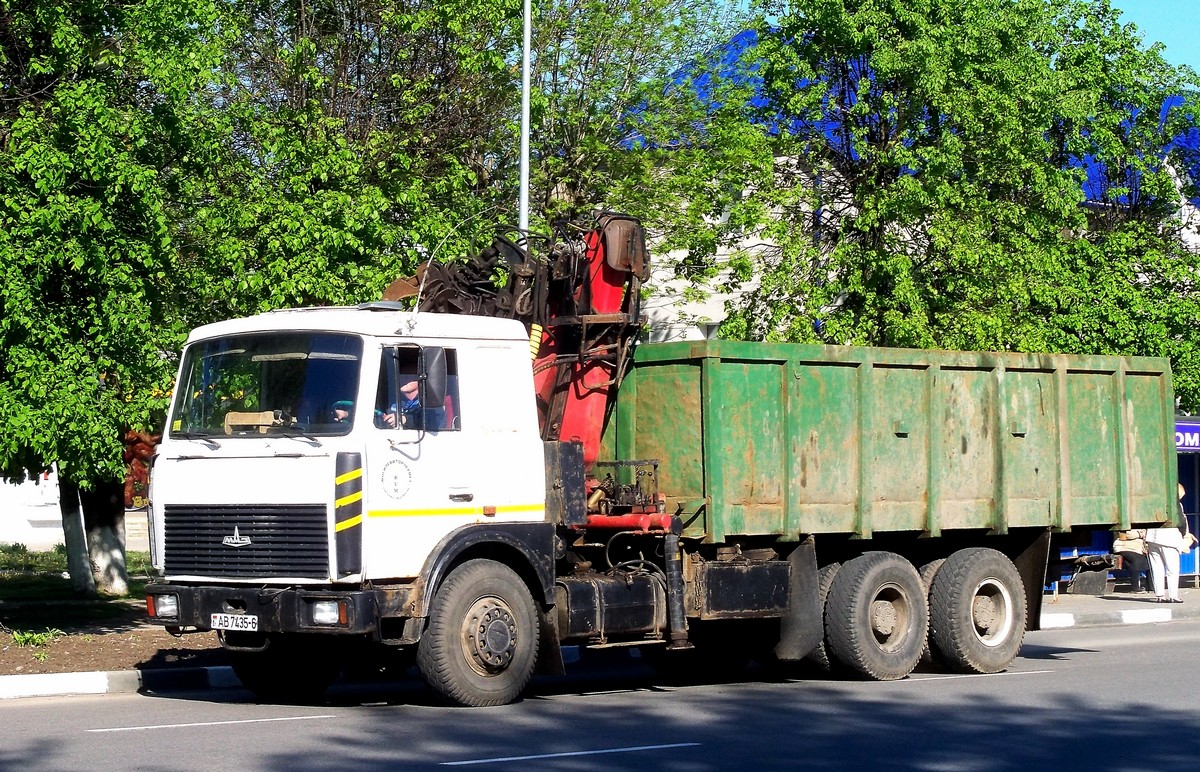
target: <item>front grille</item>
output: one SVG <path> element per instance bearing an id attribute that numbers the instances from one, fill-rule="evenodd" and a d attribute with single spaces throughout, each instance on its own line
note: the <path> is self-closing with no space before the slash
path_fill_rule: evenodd
<path id="1" fill-rule="evenodd" d="M 328 525 L 327 507 L 322 504 L 306 505 L 265 505 L 209 506 L 167 505 L 164 510 L 165 543 L 164 566 L 166 575 L 194 574 L 219 577 L 244 578 L 279 576 L 324 579 L 329 576 Z"/>

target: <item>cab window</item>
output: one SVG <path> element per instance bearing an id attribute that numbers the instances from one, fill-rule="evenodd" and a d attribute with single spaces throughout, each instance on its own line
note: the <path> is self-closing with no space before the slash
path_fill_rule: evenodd
<path id="1" fill-rule="evenodd" d="M 461 427 L 456 350 L 445 349 L 447 373 L 446 394 L 439 404 L 432 404 L 426 389 L 423 349 L 417 346 L 385 347 L 381 353 L 381 361 L 375 408 L 375 423 L 378 428 L 389 430 L 399 429 L 422 430 L 429 432 L 456 431 Z"/>

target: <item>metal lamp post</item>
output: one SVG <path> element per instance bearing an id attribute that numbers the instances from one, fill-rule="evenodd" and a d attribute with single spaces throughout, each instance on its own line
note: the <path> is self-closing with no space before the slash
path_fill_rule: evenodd
<path id="1" fill-rule="evenodd" d="M 522 106 L 520 152 L 519 226 L 522 241 L 524 241 L 529 225 L 529 175 L 530 129 L 531 33 L 531 0 L 524 0 L 523 9 L 523 25 L 522 90 Z"/>

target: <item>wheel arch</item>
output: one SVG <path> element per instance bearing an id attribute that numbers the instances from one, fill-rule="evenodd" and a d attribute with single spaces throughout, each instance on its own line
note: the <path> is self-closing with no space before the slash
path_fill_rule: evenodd
<path id="1" fill-rule="evenodd" d="M 426 617 L 434 594 L 451 571 L 465 562 L 476 559 L 487 559 L 506 565 L 514 571 L 528 587 L 535 601 L 543 608 L 554 603 L 554 526 L 550 523 L 499 523 L 464 526 L 446 535 L 436 546 L 422 567 L 418 597 L 413 617 Z"/>

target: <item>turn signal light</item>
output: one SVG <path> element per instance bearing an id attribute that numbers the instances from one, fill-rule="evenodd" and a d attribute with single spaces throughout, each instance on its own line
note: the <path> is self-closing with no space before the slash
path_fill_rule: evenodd
<path id="1" fill-rule="evenodd" d="M 147 595 L 146 599 L 148 616 L 152 618 L 160 617 L 163 618 L 173 618 L 178 616 L 179 610 L 178 597 L 172 594 L 165 595 Z"/>

